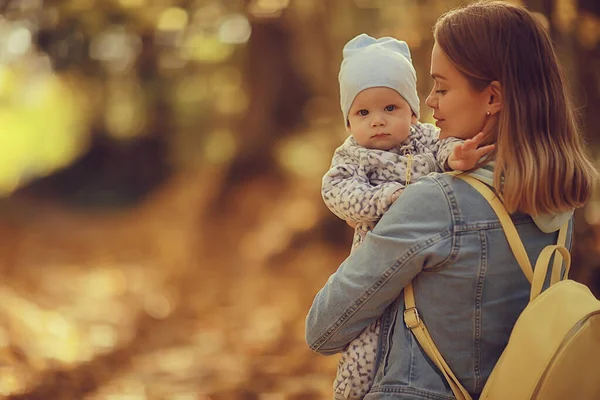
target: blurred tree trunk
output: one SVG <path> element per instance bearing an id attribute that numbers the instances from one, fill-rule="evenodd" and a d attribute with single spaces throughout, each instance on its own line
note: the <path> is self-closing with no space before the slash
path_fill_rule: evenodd
<path id="1" fill-rule="evenodd" d="M 280 169 L 275 165 L 274 152 L 278 139 L 289 134 L 301 122 L 303 109 L 310 96 L 306 84 L 299 75 L 293 63 L 291 40 L 293 33 L 285 23 L 284 17 L 275 19 L 252 21 L 252 33 L 246 49 L 245 62 L 243 75 L 246 80 L 247 91 L 250 102 L 249 107 L 239 126 L 239 151 L 231 164 L 226 176 L 221 198 L 225 197 L 236 186 L 243 181 L 248 181 L 259 176 L 272 174 Z"/>
<path id="2" fill-rule="evenodd" d="M 158 71 L 158 54 L 153 42 L 153 35 L 149 32 L 138 32 L 142 40 L 141 54 L 137 60 L 131 78 L 145 88 L 148 101 L 147 109 L 150 116 L 143 135 L 126 140 L 117 139 L 111 136 L 101 120 L 90 128 L 90 145 L 82 156 L 67 167 L 48 176 L 36 179 L 16 192 L 14 196 L 23 196 L 58 199 L 76 205 L 106 208 L 115 208 L 131 206 L 137 204 L 167 179 L 172 172 L 168 160 L 168 136 L 172 123 L 172 109 L 167 99 L 168 84 L 156 77 L 160 75 Z M 66 37 L 81 37 L 81 47 L 86 48 L 91 40 L 90 36 L 85 36 L 82 24 L 66 18 L 59 29 L 41 32 L 39 36 L 40 46 L 48 51 L 49 55 L 56 61 L 58 71 L 67 71 L 70 67 L 88 76 L 90 81 L 99 80 L 101 85 L 108 85 L 112 79 L 98 62 L 93 62 L 77 50 L 77 57 L 64 61 L 56 55 L 53 45 Z"/>

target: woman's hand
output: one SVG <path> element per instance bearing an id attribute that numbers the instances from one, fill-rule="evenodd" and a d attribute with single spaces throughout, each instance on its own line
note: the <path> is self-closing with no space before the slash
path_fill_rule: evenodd
<path id="1" fill-rule="evenodd" d="M 448 159 L 448 165 L 451 169 L 461 171 L 467 171 L 473 169 L 482 157 L 494 150 L 495 146 L 494 144 L 479 147 L 484 137 L 484 133 L 480 132 L 474 137 L 456 145 L 453 150 Z"/>

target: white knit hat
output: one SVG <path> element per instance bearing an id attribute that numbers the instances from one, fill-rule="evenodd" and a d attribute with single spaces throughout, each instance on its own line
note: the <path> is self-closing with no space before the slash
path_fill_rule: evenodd
<path id="1" fill-rule="evenodd" d="M 416 73 L 412 63 L 409 47 L 405 42 L 389 37 L 385 37 L 377 39 L 363 33 L 350 40 L 343 48 L 343 57 L 338 78 L 340 87 L 340 99 L 341 107 L 345 121 L 347 121 L 349 110 L 356 96 L 363 90 L 374 87 L 387 87 L 395 90 L 406 100 L 414 114 L 419 118 L 420 105 L 416 87 Z"/>

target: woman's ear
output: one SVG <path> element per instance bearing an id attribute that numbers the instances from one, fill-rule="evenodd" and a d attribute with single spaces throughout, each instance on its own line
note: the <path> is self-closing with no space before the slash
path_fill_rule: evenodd
<path id="1" fill-rule="evenodd" d="M 492 81 L 487 89 L 489 97 L 488 110 L 492 116 L 493 115 L 499 112 L 502 108 L 503 101 L 502 96 L 502 88 L 500 82 L 496 81 Z"/>

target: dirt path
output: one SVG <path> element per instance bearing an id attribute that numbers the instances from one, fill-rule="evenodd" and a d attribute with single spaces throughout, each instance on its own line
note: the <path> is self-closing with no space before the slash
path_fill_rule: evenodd
<path id="1" fill-rule="evenodd" d="M 311 235 L 323 216 L 317 192 L 303 188 L 280 190 L 269 198 L 259 182 L 239 190 L 237 194 L 245 200 L 225 213 L 215 211 L 211 196 L 217 178 L 209 173 L 199 176 L 182 176 L 136 210 L 106 214 L 83 212 L 33 200 L 17 199 L 0 204 L 0 268 L 3 278 L 0 288 L 0 394 L 16 399 L 328 399 L 336 360 L 311 354 L 304 342 L 304 317 L 316 290 L 344 257 L 344 251 L 332 249 Z"/>

